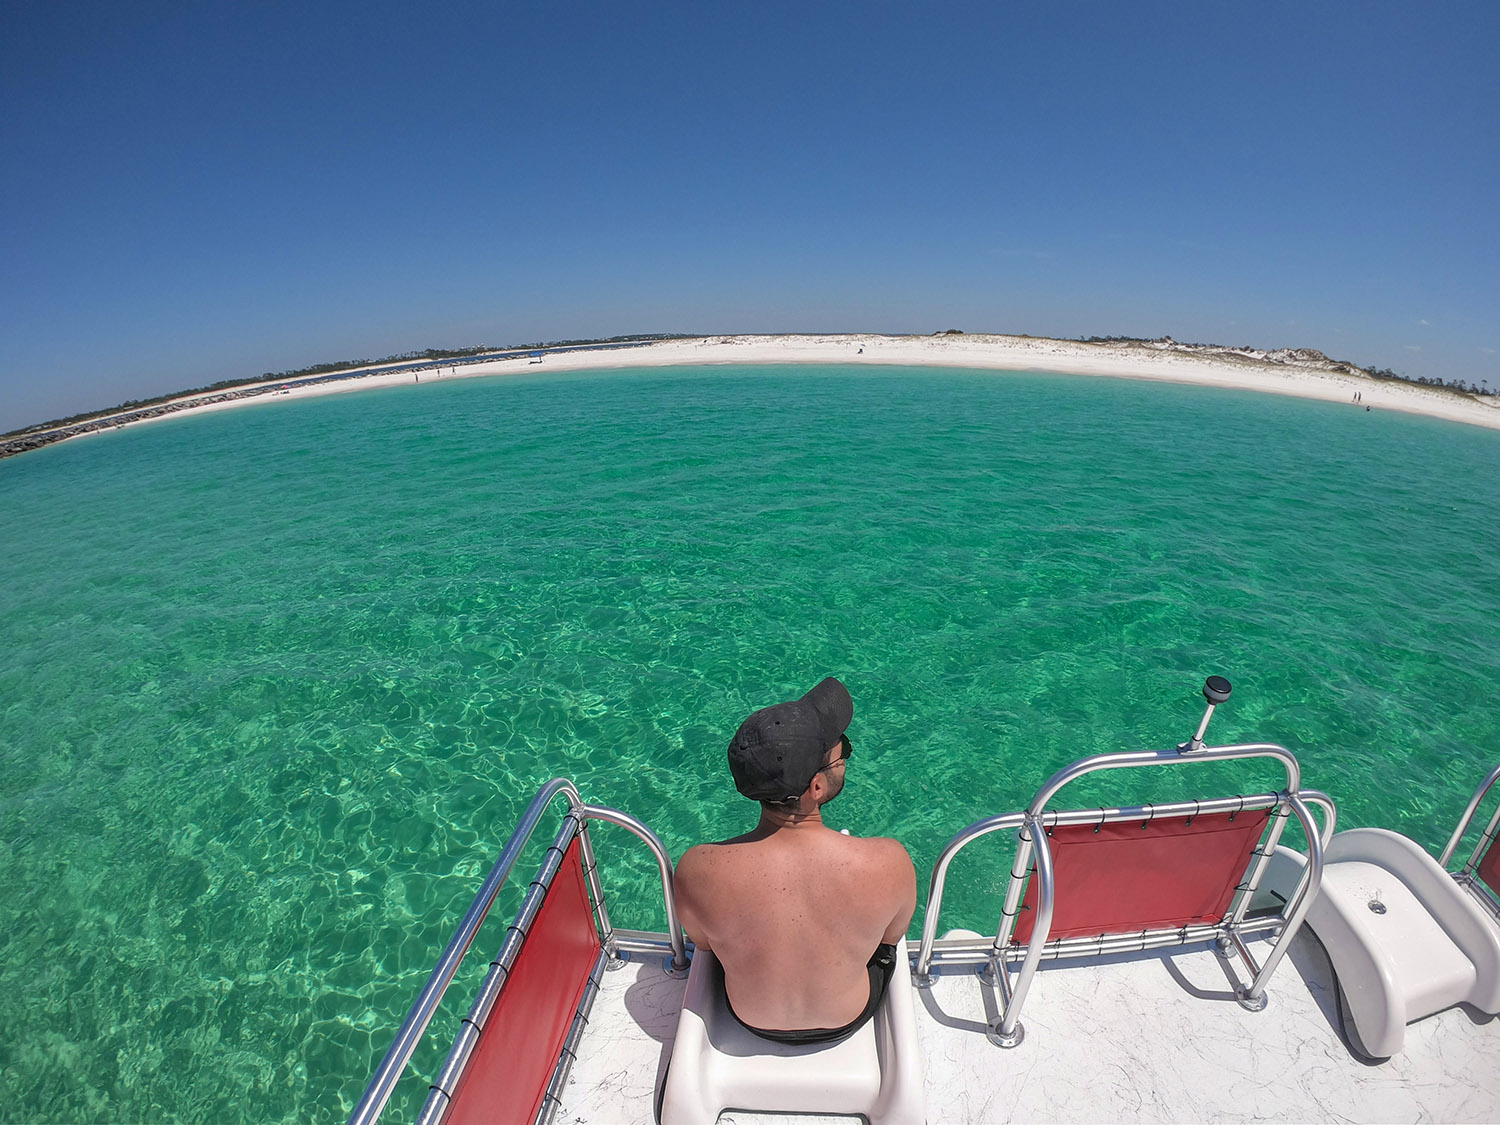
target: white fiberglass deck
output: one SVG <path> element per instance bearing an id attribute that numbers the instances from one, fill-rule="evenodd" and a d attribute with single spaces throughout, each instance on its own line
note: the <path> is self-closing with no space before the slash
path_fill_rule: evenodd
<path id="1" fill-rule="evenodd" d="M 1003 1051 L 985 1039 L 985 1021 L 995 1015 L 996 993 L 970 970 L 947 970 L 931 991 L 915 990 L 929 1123 L 1259 1121 L 1397 1122 L 1494 1122 L 1500 1119 L 1500 1020 L 1465 1008 L 1450 1009 L 1408 1027 L 1403 1053 L 1374 1067 L 1358 1061 L 1340 1038 L 1329 962 L 1315 939 L 1303 930 L 1271 982 L 1267 1009 L 1255 1014 L 1234 1002 L 1224 961 L 1209 947 L 1045 964 L 1033 986 L 1022 1017 L 1027 1034 L 1021 1046 Z M 573 1125 L 650 1124 L 687 982 L 664 975 L 659 957 L 639 957 L 605 976 L 555 1120 Z M 727 1112 L 720 1122 L 821 1120 Z"/>

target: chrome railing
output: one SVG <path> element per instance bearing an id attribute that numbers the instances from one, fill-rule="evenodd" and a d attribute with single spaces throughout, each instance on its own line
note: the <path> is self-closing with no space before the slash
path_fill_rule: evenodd
<path id="1" fill-rule="evenodd" d="M 600 931 L 602 949 L 610 962 L 619 963 L 619 954 L 585 821 L 600 820 L 626 828 L 646 843 L 659 864 L 671 954 L 669 969 L 681 975 L 689 965 L 675 902 L 672 861 L 660 839 L 641 821 L 617 810 L 585 804 L 573 782 L 559 777 L 545 784 L 528 806 L 437 963 L 349 1119 L 350 1125 L 372 1125 L 380 1116 L 422 1038 L 452 980 L 515 865 L 551 802 L 559 795 L 565 795 L 570 806 L 564 821 L 576 821 L 576 829 L 565 823 L 557 838 L 565 849 L 573 834 L 579 835 L 582 862 Z M 529 896 L 506 940 L 511 959 L 541 904 L 541 895 Z M 498 993 L 506 978 L 502 975 L 494 989 Z M 495 996 L 489 996 L 487 1006 L 492 1008 Z"/>
<path id="2" fill-rule="evenodd" d="M 1439 859 L 1440 865 L 1446 868 L 1464 835 L 1468 830 L 1479 806 L 1488 792 L 1500 779 L 1500 766 L 1496 766 L 1476 789 Z M 1470 877 L 1486 850 L 1496 838 L 1500 825 L 1500 805 L 1481 834 L 1469 859 L 1457 876 L 1461 879 Z"/>
<path id="3" fill-rule="evenodd" d="M 1487 793 L 1500 779 L 1500 766 L 1496 766 L 1481 783 L 1473 794 L 1463 815 L 1440 856 L 1439 863 L 1446 868 L 1463 837 L 1467 831 L 1480 804 Z M 1487 827 L 1466 865 L 1466 870 L 1478 862 L 1485 845 L 1494 837 L 1497 826 L 1500 822 L 1500 807 L 1498 807 L 1495 816 Z"/>
<path id="4" fill-rule="evenodd" d="M 977 821 L 959 832 L 946 845 L 936 861 L 929 886 L 928 905 L 913 971 L 920 983 L 931 983 L 930 972 L 949 866 L 958 852 L 983 836 L 999 831 L 1019 829 L 1024 825 L 1027 813 L 1013 812 Z M 1278 793 L 1247 798 L 1239 797 L 1100 809 L 1045 812 L 1042 817 L 1044 827 L 1146 819 L 1152 816 L 1170 817 L 1190 814 L 1208 814 L 1274 808 L 1284 798 Z M 1323 814 L 1323 826 L 1317 834 L 1321 845 L 1326 848 L 1337 824 L 1337 811 L 1332 799 L 1320 791 L 1304 790 L 1300 795 L 1307 805 L 1317 807 Z M 1014 870 L 1021 857 L 1019 851 L 1011 873 L 1012 879 L 1024 879 L 1027 870 Z M 1014 917 L 1016 907 L 1013 903 L 1009 914 L 1002 910 L 1002 916 Z"/>
<path id="5" fill-rule="evenodd" d="M 1288 948 L 1321 882 L 1323 848 L 1334 832 L 1337 812 L 1330 798 L 1318 791 L 1301 791 L 1300 765 L 1290 751 L 1274 744 L 1258 743 L 1206 748 L 1201 741 L 1214 708 L 1230 696 L 1228 682 L 1213 676 L 1203 690 L 1209 705 L 1192 739 L 1174 749 L 1104 754 L 1074 762 L 1046 781 L 1024 812 L 1003 814 L 975 822 L 950 839 L 934 867 L 913 975 L 919 987 L 933 984 L 932 966 L 948 869 L 958 852 L 978 838 L 998 831 L 1017 830 L 1017 842 L 999 924 L 988 949 L 954 948 L 944 963 L 985 963 L 1000 991 L 1004 1011 L 991 1025 L 991 1040 L 1008 1047 L 1020 1042 L 1019 1014 L 1042 956 L 1060 957 L 1173 944 L 1186 930 L 1164 932 L 1158 941 L 1137 935 L 1121 936 L 1119 941 L 1048 942 L 1056 891 L 1046 831 L 1059 825 L 1088 824 L 1263 809 L 1277 812 L 1222 923 L 1204 929 L 1200 939 L 1216 938 L 1224 949 L 1234 948 L 1251 972 L 1250 984 L 1237 988 L 1237 998 L 1248 1008 L 1263 1007 L 1265 985 Z M 1194 762 L 1240 760 L 1267 757 L 1283 765 L 1287 789 L 1255 796 L 1090 810 L 1048 811 L 1046 806 L 1067 784 L 1097 771 Z M 1265 963 L 1258 964 L 1245 942 L 1246 934 L 1266 928 L 1262 923 L 1246 924 L 1246 913 L 1290 814 L 1297 817 L 1306 837 L 1309 855 L 1297 887 L 1286 904 L 1283 924 Z M 1027 879 L 1034 863 L 1038 888 L 1033 928 L 1014 981 L 1005 966 L 1018 955 L 1010 944 Z M 1325 814 L 1321 830 L 1307 805 L 1316 803 Z"/>
<path id="6" fill-rule="evenodd" d="M 1310 806 L 1318 807 L 1324 813 L 1324 823 L 1320 836 L 1322 846 L 1326 849 L 1336 829 L 1337 819 L 1337 810 L 1331 798 L 1321 791 L 1304 789 L 1301 793 L 1302 799 Z"/>
<path id="7" fill-rule="evenodd" d="M 679 975 L 686 971 L 689 962 L 685 952 L 685 944 L 675 902 L 673 862 L 663 843 L 645 824 L 629 814 L 602 806 L 586 805 L 581 809 L 586 819 L 607 822 L 626 828 L 648 845 L 658 863 L 665 910 L 668 936 L 671 946 L 672 956 L 667 966 L 669 975 Z"/>
<path id="8" fill-rule="evenodd" d="M 478 1045 L 482 1033 L 537 918 L 574 838 L 581 836 L 583 825 L 576 808 L 565 816 L 556 838 L 549 848 L 515 919 L 508 928 L 499 953 L 484 980 L 467 1016 L 463 1019 L 444 1065 L 430 1087 L 428 1099 L 418 1119 L 418 1125 L 439 1125 L 445 1118 L 460 1082 Z M 612 955 L 601 941 L 600 958 L 607 960 Z"/>
<path id="9" fill-rule="evenodd" d="M 937 933 L 949 866 L 958 853 L 977 839 L 997 831 L 1022 828 L 1027 818 L 1027 812 L 1015 812 L 991 817 L 971 824 L 953 837 L 940 854 L 932 874 L 922 936 L 913 970 L 920 983 L 930 983 L 931 956 Z M 1042 826 L 1047 829 L 1061 826 L 1144 819 L 1154 816 L 1168 817 L 1192 814 L 1208 814 L 1272 808 L 1280 804 L 1282 799 L 1278 793 L 1257 797 L 1242 797 L 1089 810 L 1050 811 L 1042 814 Z M 1030 856 L 1018 849 L 1010 871 L 1012 884 L 1023 883 L 1029 869 Z M 1006 907 L 1002 909 L 1002 918 L 1014 919 L 1023 887 L 1008 895 Z"/>

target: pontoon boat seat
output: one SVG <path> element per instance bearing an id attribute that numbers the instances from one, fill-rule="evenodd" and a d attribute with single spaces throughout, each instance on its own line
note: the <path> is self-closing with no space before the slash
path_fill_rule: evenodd
<path id="1" fill-rule="evenodd" d="M 872 1019 L 851 1037 L 838 1043 L 804 1046 L 779 1044 L 757 1037 L 740 1025 L 726 1007 L 721 965 L 710 951 L 698 950 L 694 956 L 665 1084 L 660 1113 L 660 1125 L 711 1125 L 725 1109 L 775 1113 L 864 1114 L 873 1125 L 918 1125 L 925 1120 L 923 1081 L 906 944 L 903 938 L 897 949 L 897 967 L 884 1001 Z"/>
<path id="2" fill-rule="evenodd" d="M 1500 928 L 1424 849 L 1403 835 L 1385 829 L 1363 828 L 1336 833 L 1327 847 L 1322 885 L 1306 920 L 1321 940 L 1333 964 L 1362 1048 L 1371 1056 L 1385 1059 L 1401 1051 L 1407 1024 L 1460 1003 L 1468 1003 L 1488 1014 L 1500 1014 Z"/>
<path id="3" fill-rule="evenodd" d="M 951 840 L 935 863 L 914 975 L 919 987 L 932 985 L 937 967 L 982 962 L 985 979 L 999 985 L 1001 1011 L 988 1023 L 988 1038 L 999 1047 L 1015 1048 L 1024 1041 L 1021 1011 L 1042 959 L 1106 956 L 1213 941 L 1220 952 L 1238 957 L 1250 975 L 1244 983 L 1235 981 L 1234 996 L 1243 1007 L 1257 1012 L 1267 1007 L 1267 983 L 1287 952 L 1318 889 L 1323 864 L 1322 843 L 1333 831 L 1337 811 L 1325 794 L 1301 787 L 1301 768 L 1289 750 L 1267 742 L 1208 747 L 1202 739 L 1215 708 L 1229 698 L 1232 686 L 1221 677 L 1209 677 L 1202 688 L 1207 707 L 1194 737 L 1172 749 L 1099 754 L 1072 763 L 1046 780 L 1024 811 L 988 817 L 970 824 Z M 1056 809 L 1053 800 L 1076 781 L 1098 771 L 1259 759 L 1281 766 L 1286 788 L 1248 795 L 1093 809 Z M 938 957 L 936 942 L 948 865 L 972 841 L 997 832 L 1013 833 L 1017 844 L 994 941 L 953 940 Z M 1307 840 L 1308 854 L 1281 897 L 1263 883 L 1285 824 L 1294 816 Z M 1271 946 L 1259 960 L 1247 940 L 1270 934 Z M 1323 809 L 1322 829 L 1311 814 L 1310 804 Z"/>

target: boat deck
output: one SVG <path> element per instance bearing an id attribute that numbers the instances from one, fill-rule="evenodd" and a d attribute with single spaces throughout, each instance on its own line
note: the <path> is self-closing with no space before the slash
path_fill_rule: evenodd
<path id="1" fill-rule="evenodd" d="M 1044 964 L 1022 1012 L 1026 1038 L 1014 1049 L 999 1049 L 985 1038 L 985 1023 L 996 1014 L 996 993 L 971 970 L 946 969 L 931 990 L 915 990 L 929 1123 L 1226 1121 L 1495 1122 L 1500 1117 L 1500 1020 L 1466 1007 L 1452 1008 L 1408 1027 L 1403 1053 L 1375 1066 L 1359 1061 L 1339 1033 L 1332 967 L 1317 940 L 1304 929 L 1270 984 L 1267 1009 L 1250 1013 L 1234 1001 L 1229 966 L 1208 946 Z M 666 977 L 659 957 L 637 955 L 620 969 L 606 973 L 555 1120 L 575 1125 L 654 1122 L 654 1099 L 665 1074 L 686 982 Z M 726 1112 L 723 1123 L 851 1120 Z"/>

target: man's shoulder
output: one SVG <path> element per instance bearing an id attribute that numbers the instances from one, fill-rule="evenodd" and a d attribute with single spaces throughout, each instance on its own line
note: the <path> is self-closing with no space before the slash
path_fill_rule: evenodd
<path id="1" fill-rule="evenodd" d="M 914 869 L 914 864 L 905 846 L 897 839 L 889 837 L 850 838 L 856 840 L 862 851 L 874 862 L 896 869 Z"/>
<path id="2" fill-rule="evenodd" d="M 679 877 L 686 873 L 690 876 L 696 873 L 709 872 L 733 862 L 735 849 L 731 846 L 739 840 L 733 839 L 716 842 L 705 842 L 689 847 L 678 860 L 676 870 Z"/>
<path id="3" fill-rule="evenodd" d="M 894 858 L 901 858 L 910 863 L 910 856 L 904 844 L 899 840 L 893 837 L 874 836 L 870 837 L 852 837 L 848 837 L 873 854 L 877 853 Z"/>
<path id="4" fill-rule="evenodd" d="M 684 873 L 712 865 L 718 845 L 711 843 L 702 843 L 690 847 L 684 852 L 678 861 L 676 868 L 679 877 Z"/>

